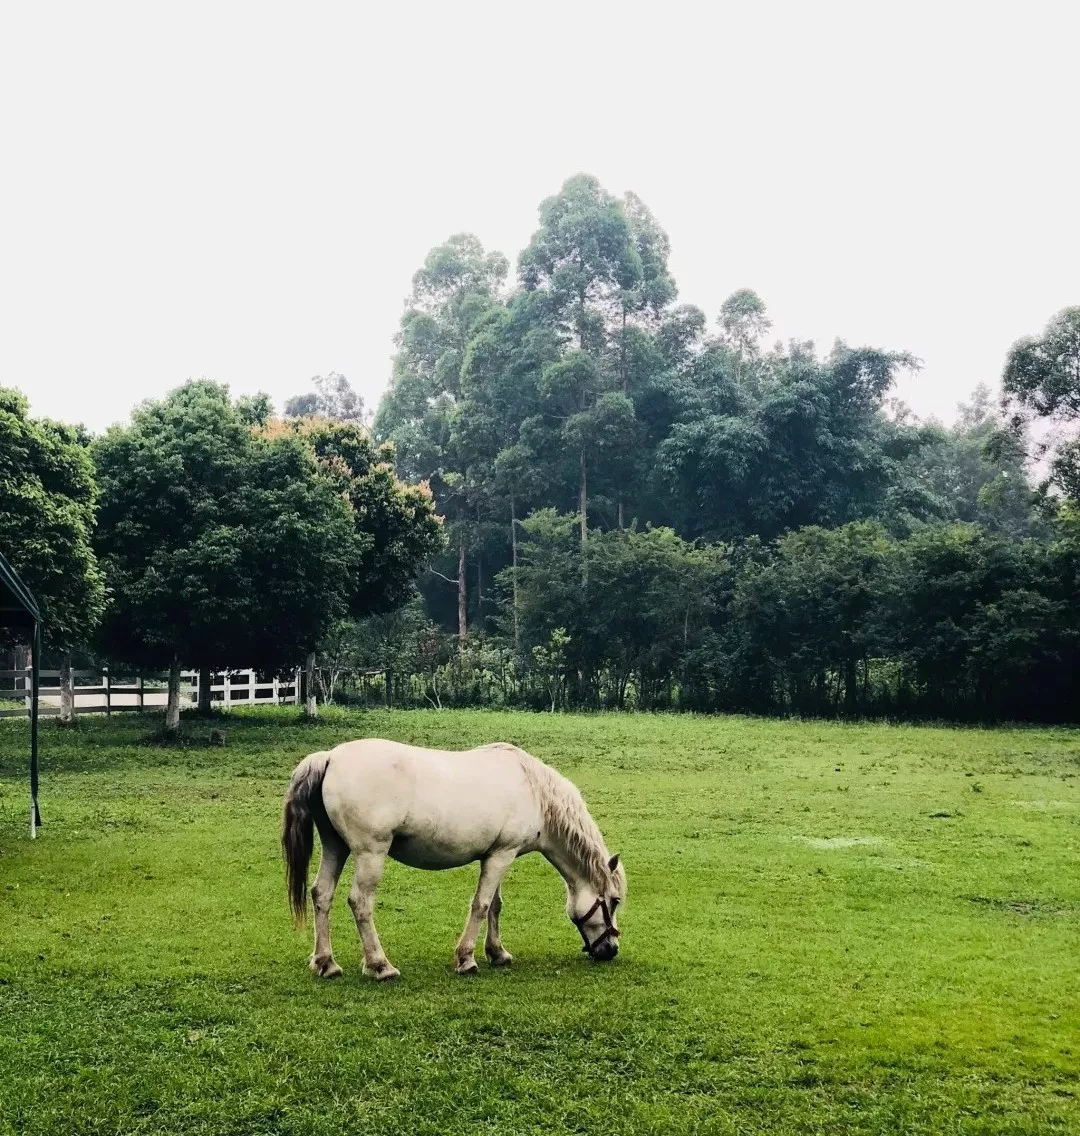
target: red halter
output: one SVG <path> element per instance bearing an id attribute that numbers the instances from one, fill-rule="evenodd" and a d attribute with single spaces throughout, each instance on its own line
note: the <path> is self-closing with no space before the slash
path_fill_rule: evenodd
<path id="1" fill-rule="evenodd" d="M 571 920 L 579 931 L 583 940 L 583 952 L 591 953 L 603 942 L 609 938 L 618 938 L 620 933 L 614 923 L 606 902 L 603 897 L 598 897 L 594 903 L 584 915 L 579 917 L 572 916 Z M 601 910 L 605 924 L 605 928 L 597 938 L 590 943 L 583 925 L 593 916 L 597 909 Z"/>

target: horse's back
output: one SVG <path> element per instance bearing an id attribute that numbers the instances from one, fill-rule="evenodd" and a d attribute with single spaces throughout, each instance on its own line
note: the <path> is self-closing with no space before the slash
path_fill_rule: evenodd
<path id="1" fill-rule="evenodd" d="M 435 750 L 382 739 L 362 739 L 342 744 L 331 751 L 323 787 L 325 807 L 332 823 L 350 844 L 366 833 L 378 839 L 393 839 L 396 849 L 412 852 L 400 857 L 419 866 L 441 866 L 467 862 L 503 840 L 516 845 L 536 834 L 538 811 L 518 749 L 503 742 L 464 751 Z"/>
<path id="2" fill-rule="evenodd" d="M 508 782 L 516 786 L 525 782 L 521 764 L 522 757 L 531 760 L 523 751 L 510 743 L 496 742 L 466 750 L 442 750 L 377 738 L 365 738 L 343 743 L 330 751 L 329 768 L 347 769 L 369 781 L 378 781 L 390 776 L 396 781 L 453 779 L 457 783 L 481 778 L 487 783 Z"/>

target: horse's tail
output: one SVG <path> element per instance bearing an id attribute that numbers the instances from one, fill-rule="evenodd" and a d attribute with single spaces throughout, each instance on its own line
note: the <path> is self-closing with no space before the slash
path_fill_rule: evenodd
<path id="1" fill-rule="evenodd" d="M 307 874 L 314 843 L 314 828 L 317 824 L 323 839 L 333 830 L 323 804 L 322 785 L 330 757 L 330 752 L 317 752 L 304 759 L 294 771 L 285 799 L 281 842 L 285 864 L 287 891 L 296 924 L 303 925 L 306 916 Z"/>

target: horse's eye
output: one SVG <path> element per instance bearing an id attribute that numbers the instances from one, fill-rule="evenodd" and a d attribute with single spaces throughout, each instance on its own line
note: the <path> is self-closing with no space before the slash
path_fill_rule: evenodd
<path id="1" fill-rule="evenodd" d="M 611 898 L 610 907 L 613 913 L 621 901 L 618 897 Z"/>

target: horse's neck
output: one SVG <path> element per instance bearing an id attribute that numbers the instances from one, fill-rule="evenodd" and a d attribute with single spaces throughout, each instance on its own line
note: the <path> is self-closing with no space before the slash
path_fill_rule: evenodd
<path id="1" fill-rule="evenodd" d="M 542 843 L 542 853 L 560 874 L 572 892 L 577 893 L 584 889 L 592 886 L 591 881 L 592 873 L 587 863 L 583 862 L 580 856 L 571 849 L 565 840 L 559 834 L 546 831 Z"/>
<path id="2" fill-rule="evenodd" d="M 523 769 L 535 793 L 543 824 L 540 848 L 546 857 L 560 873 L 572 891 L 576 892 L 590 886 L 595 876 L 594 862 L 603 849 L 602 840 L 578 793 L 553 770 L 528 755 L 523 755 Z"/>

